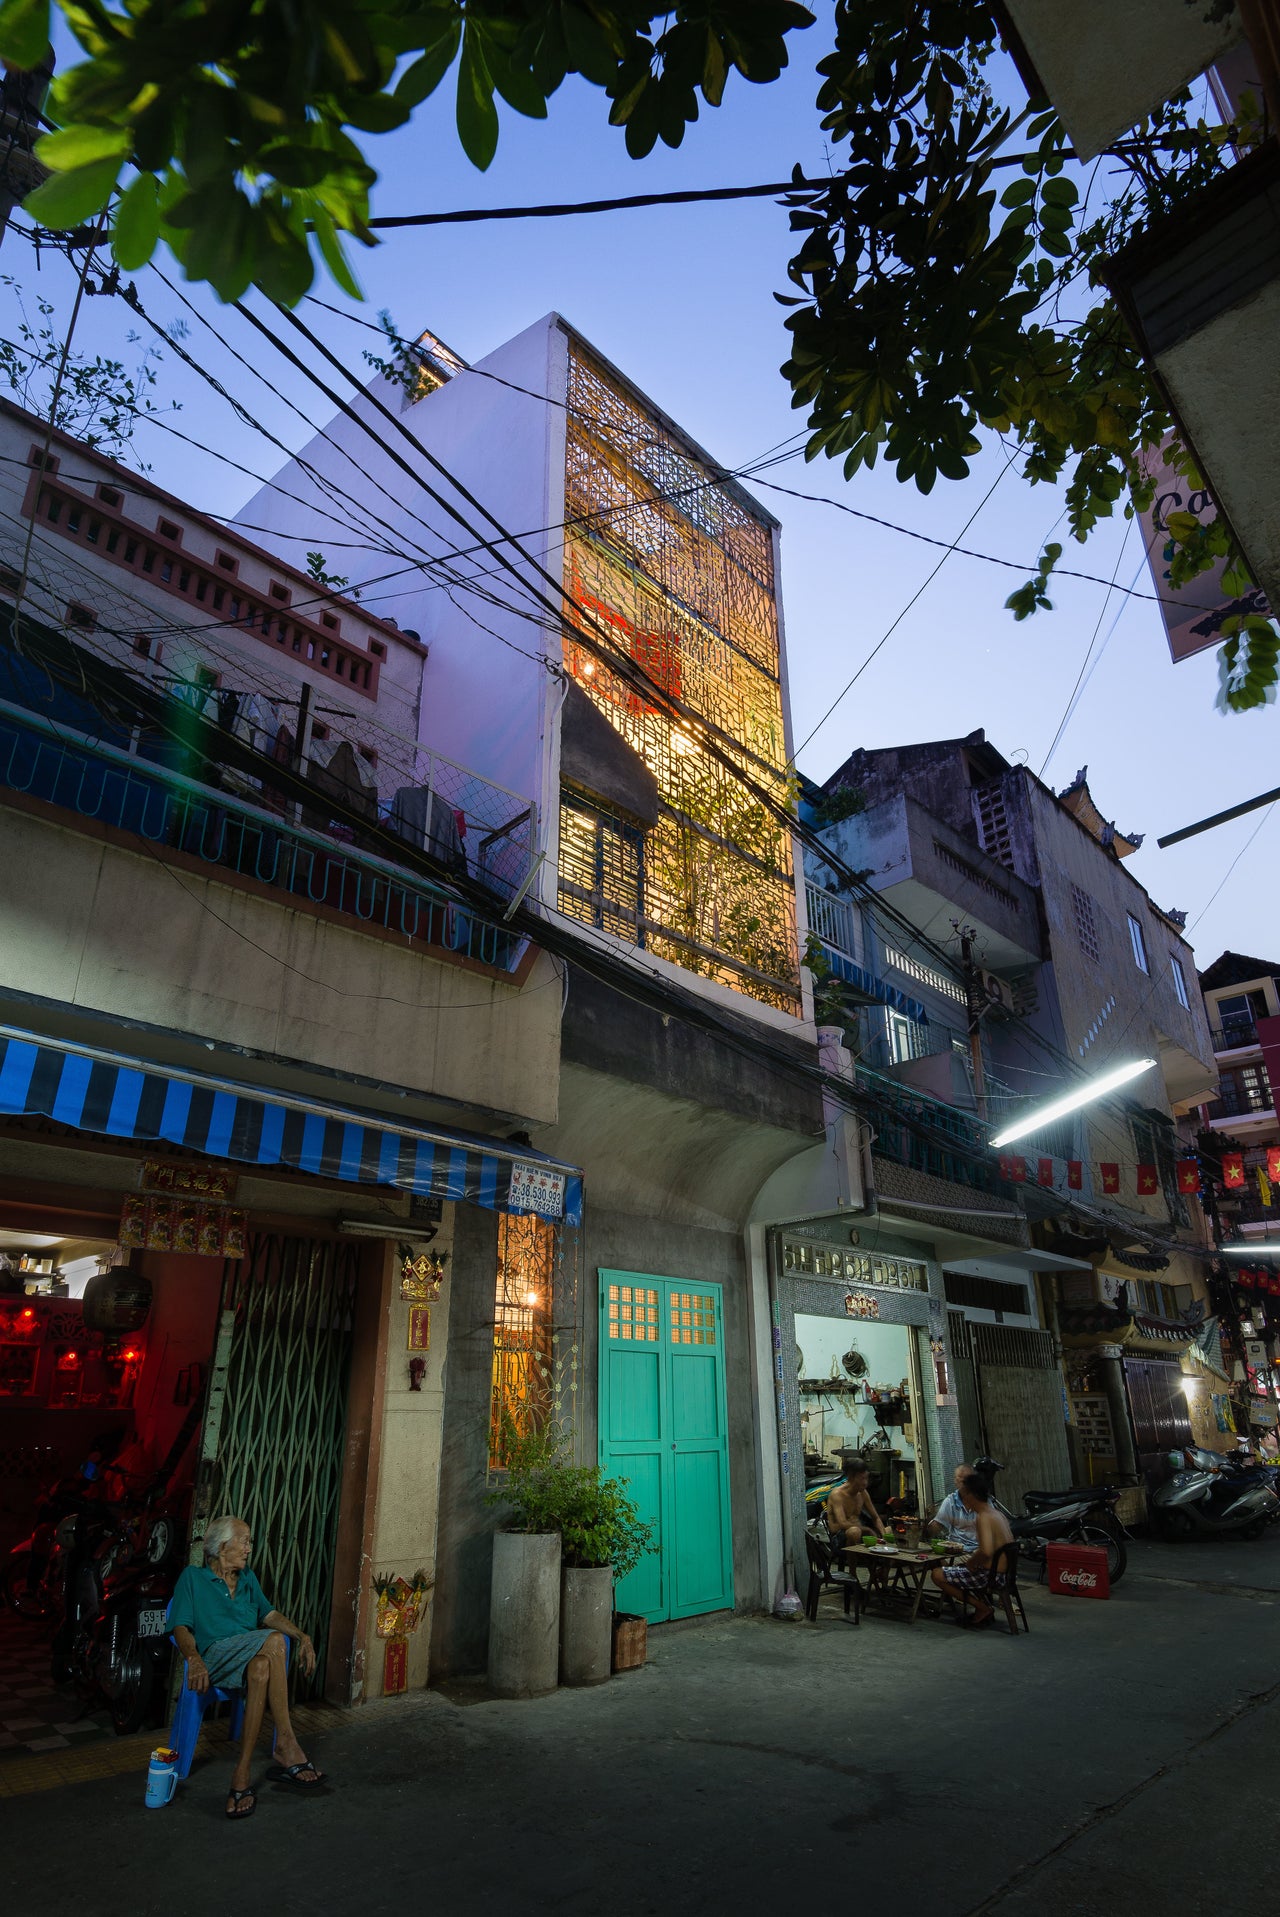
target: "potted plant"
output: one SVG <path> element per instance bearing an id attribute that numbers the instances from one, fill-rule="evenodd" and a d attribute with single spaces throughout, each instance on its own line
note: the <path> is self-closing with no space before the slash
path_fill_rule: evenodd
<path id="1" fill-rule="evenodd" d="M 559 1443 L 551 1432 L 522 1434 L 510 1428 L 504 1435 L 503 1453 L 508 1468 L 504 1482 L 487 1494 L 486 1503 L 509 1506 L 509 1521 L 494 1535 L 487 1678 L 492 1692 L 503 1697 L 529 1697 L 555 1690 L 558 1679 L 559 1653 L 561 1547 L 559 1513 L 563 1500 L 557 1489 Z"/>
<path id="2" fill-rule="evenodd" d="M 654 1527 L 641 1521 L 635 1503 L 626 1495 L 626 1481 L 605 1477 L 600 1467 L 563 1467 L 559 1475 L 564 1504 L 560 1516 L 562 1551 L 562 1588 L 560 1634 L 560 1676 L 566 1685 L 583 1685 L 605 1681 L 613 1669 L 613 1593 L 615 1581 L 625 1576 L 654 1545 Z"/>

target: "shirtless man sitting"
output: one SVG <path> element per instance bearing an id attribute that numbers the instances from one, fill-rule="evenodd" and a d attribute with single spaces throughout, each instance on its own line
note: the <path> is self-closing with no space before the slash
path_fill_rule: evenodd
<path id="1" fill-rule="evenodd" d="M 972 1513 L 976 1524 L 977 1549 L 959 1565 L 935 1567 L 931 1573 L 933 1583 L 948 1597 L 958 1594 L 974 1604 L 973 1617 L 963 1620 L 967 1629 L 989 1628 L 994 1618 L 993 1608 L 983 1597 L 992 1561 L 1000 1546 L 1012 1539 L 1011 1527 L 1003 1513 L 990 1505 L 990 1483 L 976 1472 L 967 1471 L 956 1488 L 966 1511 Z M 996 1589 L 1003 1585 L 1004 1577 L 1002 1573 L 996 1580 Z"/>
<path id="2" fill-rule="evenodd" d="M 884 1540 L 884 1527 L 868 1493 L 869 1470 L 863 1458 L 851 1455 L 844 1458 L 844 1477 L 827 1498 L 824 1507 L 828 1528 L 837 1546 L 856 1544 L 861 1536 L 864 1520 Z"/>

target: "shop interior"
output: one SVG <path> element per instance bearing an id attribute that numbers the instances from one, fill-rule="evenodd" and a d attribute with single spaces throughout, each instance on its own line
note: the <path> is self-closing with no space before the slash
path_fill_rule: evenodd
<path id="1" fill-rule="evenodd" d="M 164 1473 L 161 1495 L 172 1515 L 185 1520 L 194 1470 L 200 1408 L 214 1341 L 223 1267 L 220 1259 L 147 1251 L 123 1254 L 116 1243 L 61 1234 L 52 1219 L 48 1231 L 0 1230 L 0 1550 L 25 1535 L 54 1484 L 80 1474 L 86 1461 L 94 1459 L 89 1480 L 108 1498 L 138 1499 Z"/>
<path id="2" fill-rule="evenodd" d="M 856 1451 L 866 1459 L 871 1473 L 869 1491 L 879 1509 L 893 1499 L 909 1514 L 918 1511 L 920 1495 L 928 1496 L 928 1485 L 918 1486 L 917 1424 L 919 1409 L 912 1374 L 908 1326 L 837 1317 L 795 1316 L 800 1412 L 806 1482 L 817 1481 L 841 1468 L 841 1452 Z"/>

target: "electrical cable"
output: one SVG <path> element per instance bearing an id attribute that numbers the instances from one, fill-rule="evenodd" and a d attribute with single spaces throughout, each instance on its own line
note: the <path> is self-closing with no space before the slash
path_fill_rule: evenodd
<path id="1" fill-rule="evenodd" d="M 1011 452 L 990 486 L 970 515 L 956 540 L 950 543 L 932 570 L 902 608 L 843 688 L 792 756 L 793 764 L 831 717 L 857 681 L 872 662 L 936 577 L 950 556 L 958 550 L 958 541 L 975 521 L 1012 465 L 1015 454 Z"/>
<path id="2" fill-rule="evenodd" d="M 1123 538 L 1118 549 L 1112 575 L 1112 582 L 1102 600 L 1091 637 L 1074 684 L 1037 776 L 1043 780 L 1045 771 L 1070 720 L 1095 646 L 1134 522 L 1131 518 L 1126 524 Z M 1126 604 L 1123 599 L 1107 636 L 1108 641 Z M 1138 572 L 1147 563 L 1145 553 L 1139 563 Z"/>

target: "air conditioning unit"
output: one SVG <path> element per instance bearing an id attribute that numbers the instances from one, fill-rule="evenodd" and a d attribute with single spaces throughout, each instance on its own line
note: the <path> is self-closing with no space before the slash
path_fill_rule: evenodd
<path id="1" fill-rule="evenodd" d="M 981 971 L 981 983 L 983 992 L 993 1005 L 997 1005 L 1011 1015 L 1014 1010 L 1014 996 L 1012 987 L 1004 980 L 989 971 Z"/>

